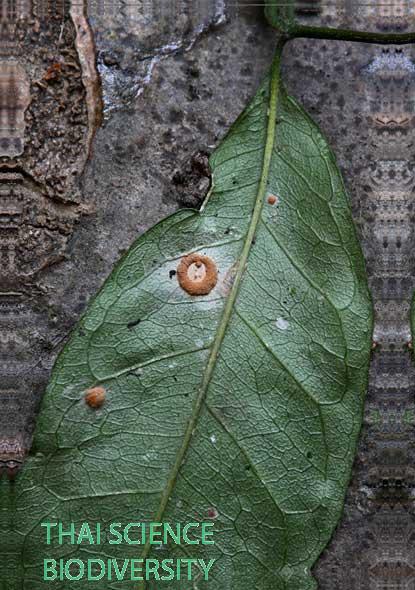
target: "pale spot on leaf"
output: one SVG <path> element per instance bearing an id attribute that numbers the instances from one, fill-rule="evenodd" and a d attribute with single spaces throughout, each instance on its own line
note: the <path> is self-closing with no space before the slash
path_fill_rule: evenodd
<path id="1" fill-rule="evenodd" d="M 289 327 L 289 322 L 285 319 L 281 317 L 279 318 L 278 318 L 276 322 L 276 327 L 280 330 L 286 331 Z"/>

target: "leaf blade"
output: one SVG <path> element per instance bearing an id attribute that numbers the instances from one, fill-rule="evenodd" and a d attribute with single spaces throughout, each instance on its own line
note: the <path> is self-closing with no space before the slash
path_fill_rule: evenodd
<path id="1" fill-rule="evenodd" d="M 232 314 L 247 261 L 259 220 L 266 188 L 275 136 L 277 104 L 280 82 L 280 63 L 283 44 L 279 44 L 271 71 L 269 112 L 266 138 L 261 175 L 251 221 L 249 225 L 246 237 L 240 258 L 237 263 L 236 275 L 225 304 L 224 309 L 212 347 L 209 358 L 195 405 L 193 415 L 187 428 L 182 448 L 178 454 L 173 468 L 171 477 L 162 498 L 160 508 L 155 518 L 157 522 L 163 518 L 163 514 L 191 439 L 193 430 L 196 426 L 201 407 L 206 395 L 228 325 Z M 143 557 L 147 555 L 150 545 L 146 545 Z"/>

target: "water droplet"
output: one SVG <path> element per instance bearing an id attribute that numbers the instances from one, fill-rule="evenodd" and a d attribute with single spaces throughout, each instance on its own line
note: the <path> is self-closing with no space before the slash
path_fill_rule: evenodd
<path id="1" fill-rule="evenodd" d="M 217 439 L 215 435 L 213 433 L 210 437 L 210 441 L 214 444 L 216 443 Z"/>

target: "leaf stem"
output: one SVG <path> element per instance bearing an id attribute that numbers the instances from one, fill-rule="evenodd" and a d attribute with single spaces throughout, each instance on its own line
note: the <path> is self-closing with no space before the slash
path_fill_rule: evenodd
<path id="1" fill-rule="evenodd" d="M 268 22 L 284 36 L 288 40 L 301 37 L 306 38 L 314 38 L 380 44 L 388 45 L 392 44 L 397 45 L 415 43 L 415 31 L 402 33 L 386 33 L 366 31 L 319 26 L 310 26 L 302 25 L 295 21 L 294 8 L 294 1 L 292 0 L 287 5 L 283 11 L 279 5 L 271 3 L 265 5 L 265 14 Z"/>
<path id="2" fill-rule="evenodd" d="M 357 31 L 346 29 L 336 29 L 329 27 L 315 27 L 300 25 L 293 25 L 287 32 L 290 39 L 302 37 L 309 38 L 315 38 L 331 40 L 339 40 L 357 42 L 370 43 L 386 45 L 397 45 L 410 44 L 415 42 L 415 32 L 403 33 L 380 33 L 365 31 Z"/>
<path id="3" fill-rule="evenodd" d="M 226 301 L 216 336 L 214 340 L 198 394 L 195 400 L 191 416 L 188 422 L 181 447 L 177 453 L 175 462 L 172 468 L 170 476 L 161 499 L 159 508 L 153 522 L 160 522 L 162 518 L 175 485 L 180 469 L 185 457 L 213 374 L 222 343 L 229 325 L 244 273 L 261 214 L 266 190 L 275 138 L 277 117 L 277 108 L 280 86 L 280 72 L 282 51 L 286 39 L 280 39 L 277 44 L 276 52 L 271 69 L 269 99 L 268 120 L 261 175 L 250 223 L 238 263 L 238 267 L 230 293 Z M 145 560 L 150 550 L 150 544 L 146 543 L 141 558 Z"/>

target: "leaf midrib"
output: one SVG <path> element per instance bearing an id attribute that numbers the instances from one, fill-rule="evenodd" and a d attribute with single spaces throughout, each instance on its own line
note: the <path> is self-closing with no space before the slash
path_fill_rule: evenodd
<path id="1" fill-rule="evenodd" d="M 187 451 L 216 365 L 218 356 L 229 324 L 231 319 L 248 258 L 260 218 L 267 186 L 276 132 L 278 98 L 280 87 L 280 71 L 281 57 L 284 41 L 282 40 L 278 42 L 275 55 L 271 69 L 268 114 L 268 119 L 261 175 L 251 219 L 238 263 L 238 269 L 230 292 L 226 302 L 205 370 L 199 392 L 195 401 L 192 413 L 185 432 L 182 444 L 176 455 L 176 459 L 171 471 L 169 478 L 161 499 L 159 508 L 154 518 L 154 522 L 160 522 L 162 518 L 175 485 L 179 471 Z M 150 549 L 150 544 L 146 543 L 141 558 L 146 559 Z"/>

